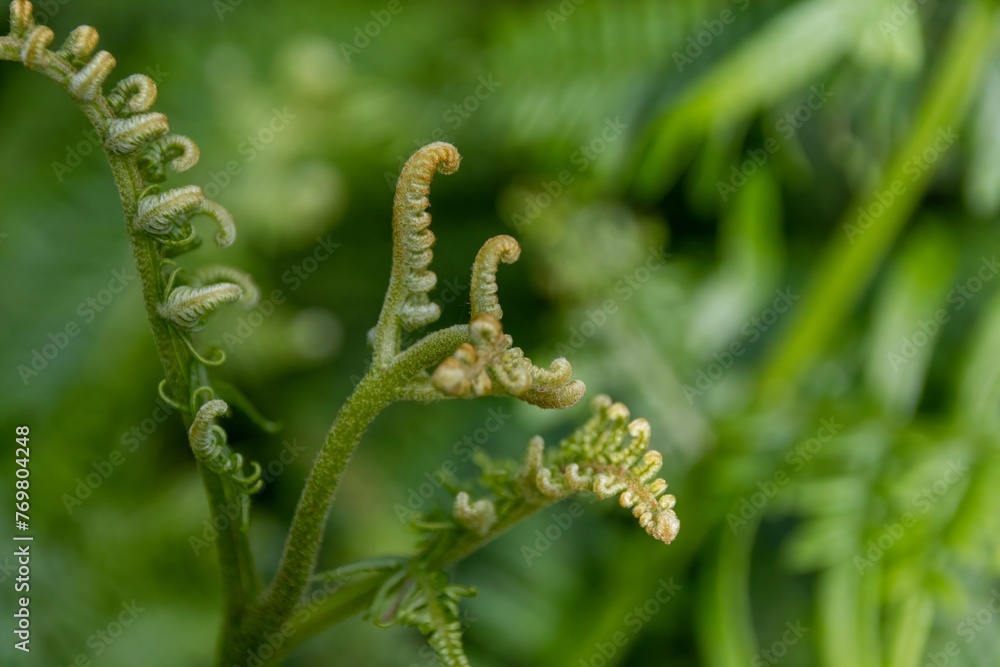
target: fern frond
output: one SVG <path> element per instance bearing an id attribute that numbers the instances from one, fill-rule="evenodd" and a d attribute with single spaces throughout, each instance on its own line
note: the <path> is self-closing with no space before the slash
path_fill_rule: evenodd
<path id="1" fill-rule="evenodd" d="M 22 61 L 27 68 L 36 70 L 41 68 L 48 64 L 49 55 L 48 48 L 54 40 L 54 34 L 52 30 L 46 26 L 38 26 L 31 29 L 21 49 L 21 57 Z"/>
<path id="2" fill-rule="evenodd" d="M 196 286 L 207 286 L 215 283 L 226 282 L 238 285 L 242 291 L 242 296 L 239 303 L 248 309 L 258 305 L 260 298 L 260 290 L 251 276 L 238 268 L 221 265 L 212 265 L 199 268 L 191 274 L 191 282 Z"/>
<path id="3" fill-rule="evenodd" d="M 128 116 L 148 112 L 157 99 L 158 92 L 155 81 L 147 75 L 141 74 L 133 74 L 121 80 L 107 96 L 108 105 L 119 115 Z"/>
<path id="4" fill-rule="evenodd" d="M 188 331 L 198 331 L 204 327 L 204 318 L 218 307 L 227 303 L 235 303 L 244 300 L 244 290 L 240 285 L 228 282 L 220 282 L 211 285 L 200 287 L 180 286 L 173 289 L 158 309 L 160 316 L 168 320 L 180 329 Z"/>
<path id="5" fill-rule="evenodd" d="M 245 533 L 249 503 L 248 496 L 262 487 L 260 466 L 253 462 L 250 474 L 243 474 L 243 457 L 228 450 L 225 431 L 215 422 L 229 408 L 225 402 L 214 399 L 205 366 L 220 365 L 226 356 L 219 350 L 209 359 L 196 350 L 188 332 L 202 328 L 206 316 L 220 304 L 241 300 L 251 304 L 259 292 L 246 275 L 232 270 L 204 270 L 194 276 L 206 284 L 173 287 L 181 271 L 169 258 L 200 245 L 189 219 L 198 213 L 213 218 L 220 228 L 214 239 L 221 248 L 230 245 L 236 237 L 232 217 L 218 204 L 208 201 L 197 187 L 177 188 L 161 195 L 158 184 L 164 181 L 167 166 L 180 173 L 196 164 L 199 150 L 189 138 L 169 134 L 167 116 L 150 110 L 158 97 L 155 81 L 139 73 L 124 78 L 104 97 L 104 84 L 117 63 L 108 51 L 96 51 L 99 33 L 88 25 L 73 29 L 58 50 L 49 50 L 55 36 L 49 27 L 36 25 L 30 1 L 14 0 L 10 4 L 10 34 L 0 36 L 0 60 L 17 60 L 61 86 L 83 111 L 102 140 L 126 216 L 126 226 L 154 339 L 166 375 L 159 392 L 170 405 L 193 418 L 188 436 L 193 452 L 206 469 L 225 477 L 235 485 L 243 508 L 243 530 L 219 530 L 220 552 L 234 555 L 222 580 L 228 617 L 242 611 L 260 587 L 246 567 L 253 562 Z M 219 519 L 232 496 L 230 487 L 208 475 L 206 485 L 214 521 Z M 207 285 L 211 277 L 226 279 Z"/>
<path id="6" fill-rule="evenodd" d="M 649 535 L 669 545 L 679 533 L 680 523 L 675 511 L 675 497 L 665 493 L 668 483 L 655 477 L 662 466 L 663 459 L 659 452 L 648 450 L 652 431 L 644 419 L 632 420 L 628 408 L 602 395 L 593 400 L 593 416 L 549 452 L 540 436 L 531 438 L 523 461 L 494 460 L 483 451 L 477 452 L 475 462 L 482 469 L 478 484 L 486 491 L 478 501 L 472 503 L 469 491 L 459 491 L 447 515 L 437 512 L 413 519 L 413 526 L 425 534 L 419 560 L 432 568 L 442 567 L 468 555 L 518 522 L 550 505 L 580 493 L 593 493 L 602 499 L 618 494 L 621 505 L 632 510 L 640 525 Z"/>
<path id="7" fill-rule="evenodd" d="M 512 347 L 512 339 L 504 334 L 500 321 L 490 314 L 480 312 L 468 325 L 472 344 L 461 345 L 452 356 L 442 361 L 432 375 L 432 384 L 447 396 L 468 397 L 488 395 L 509 395 L 542 408 L 564 408 L 576 404 L 585 392 L 584 382 L 571 379 L 572 368 L 568 361 L 562 358 L 555 360 L 549 370 L 536 367 L 520 348 Z"/>
<path id="8" fill-rule="evenodd" d="M 501 319 L 503 314 L 497 295 L 498 289 L 496 275 L 500 263 L 512 264 L 520 258 L 521 247 L 513 237 L 502 235 L 490 239 L 484 244 L 478 253 L 473 266 L 470 286 L 471 306 L 471 314 L 473 318 L 482 313 Z"/>
<path id="9" fill-rule="evenodd" d="M 200 211 L 205 199 L 201 187 L 190 185 L 172 189 L 162 193 L 148 195 L 139 200 L 134 224 L 152 236 L 165 236 L 186 224 L 191 218 Z"/>
<path id="10" fill-rule="evenodd" d="M 112 151 L 119 154 L 132 154 L 147 142 L 165 135 L 169 132 L 169 124 L 165 115 L 154 112 L 112 119 L 107 123 L 105 145 Z"/>
<path id="11" fill-rule="evenodd" d="M 232 452 L 228 447 L 226 433 L 215 421 L 228 412 L 229 406 L 225 401 L 214 399 L 203 404 L 196 414 L 189 431 L 189 440 L 191 448 L 197 460 L 211 470 L 221 475 L 225 475 L 234 481 L 239 489 L 246 494 L 254 494 L 263 487 L 260 466 L 255 462 L 251 462 L 252 472 L 249 476 L 242 475 L 243 459 L 240 454 Z"/>
<path id="12" fill-rule="evenodd" d="M 80 26 L 70 33 L 58 51 L 49 50 L 55 36 L 49 27 L 35 24 L 31 2 L 16 1 L 11 3 L 10 34 L 16 41 L 21 62 L 28 68 L 42 71 L 65 87 L 72 98 L 91 109 L 90 114 L 110 153 L 133 160 L 143 179 L 134 186 L 147 196 L 140 196 L 135 217 L 129 221 L 130 228 L 140 228 L 156 237 L 164 246 L 164 254 L 169 255 L 193 248 L 194 231 L 187 224 L 194 214 L 204 214 L 214 219 L 219 228 L 214 240 L 221 247 L 228 247 L 235 239 L 235 227 L 231 216 L 218 204 L 205 199 L 196 186 L 178 188 L 162 193 L 146 186 L 164 181 L 166 166 L 181 173 L 197 164 L 199 153 L 197 147 L 188 137 L 169 134 L 169 122 L 164 114 L 150 111 L 157 98 L 157 86 L 153 79 L 143 74 L 132 74 L 119 81 L 107 95 L 103 95 L 104 84 L 116 64 L 115 58 L 105 50 L 94 53 L 99 39 L 97 31 L 89 26 Z"/>
<path id="13" fill-rule="evenodd" d="M 91 60 L 72 76 L 67 89 L 70 95 L 75 99 L 82 102 L 91 102 L 101 96 L 103 84 L 112 71 L 116 64 L 115 58 L 107 51 L 100 51 L 93 56 Z"/>
<path id="14" fill-rule="evenodd" d="M 458 603 L 461 598 L 475 596 L 475 589 L 449 584 L 445 572 L 430 572 L 420 569 L 420 565 L 412 564 L 408 573 L 404 570 L 394 577 L 388 579 L 376 596 L 369 613 L 378 625 L 385 627 L 399 625 L 415 627 L 427 637 L 428 644 L 434 649 L 441 663 L 446 667 L 471 667 L 462 644 L 462 627 L 458 611 Z"/>
<path id="15" fill-rule="evenodd" d="M 466 528 L 481 535 L 487 534 L 497 521 L 496 509 L 494 503 L 487 499 L 482 499 L 470 504 L 470 495 L 463 491 L 457 494 L 455 500 L 453 508 L 453 514 L 457 521 Z"/>
<path id="16" fill-rule="evenodd" d="M 75 65 L 82 64 L 90 57 L 97 45 L 99 40 L 98 32 L 92 26 L 79 26 L 70 32 L 57 54 Z"/>
<path id="17" fill-rule="evenodd" d="M 172 170 L 178 173 L 184 172 L 196 165 L 200 156 L 200 152 L 194 141 L 185 136 L 171 134 L 152 141 L 147 144 L 137 159 L 137 164 L 146 181 L 152 183 L 159 183 L 166 180 L 166 168 L 168 164 Z"/>
<path id="18" fill-rule="evenodd" d="M 225 248 L 230 246 L 234 243 L 236 236 L 235 224 L 233 218 L 226 209 L 216 202 L 206 199 L 203 203 L 200 212 L 214 220 L 219 228 L 214 238 L 216 245 L 220 248 Z"/>
<path id="19" fill-rule="evenodd" d="M 428 636 L 428 643 L 435 651 L 439 659 L 444 667 L 471 667 L 469 660 L 465 654 L 462 639 L 462 630 L 460 621 L 444 612 L 435 610 L 431 617 L 431 621 L 421 628 L 426 627 L 431 630 Z M 436 604 L 435 600 L 429 604 Z"/>
<path id="20" fill-rule="evenodd" d="M 429 229 L 432 217 L 428 214 L 430 185 L 435 173 L 450 174 L 458 170 L 461 157 L 453 145 L 438 141 L 426 146 L 414 153 L 404 166 L 396 186 L 393 213 L 393 261 L 389 287 L 375 333 L 375 355 L 380 364 L 386 363 L 400 351 L 400 329 L 411 331 L 434 322 L 440 315 L 440 307 L 429 299 L 428 293 L 436 284 L 436 276 L 429 268 L 433 255 L 434 233 Z"/>
<path id="21" fill-rule="evenodd" d="M 525 483 L 534 483 L 542 494 L 551 497 L 563 497 L 583 490 L 592 491 L 602 500 L 618 494 L 621 506 L 630 509 L 649 535 L 667 544 L 674 540 L 680 528 L 679 520 L 674 511 L 675 497 L 666 493 L 667 481 L 655 477 L 663 465 L 662 454 L 648 448 L 651 438 L 651 428 L 645 419 L 631 420 L 627 406 L 612 401 L 603 394 L 594 400 L 594 416 L 581 428 L 561 443 L 551 466 L 540 464 L 540 439 L 531 444 L 523 471 Z"/>
<path id="22" fill-rule="evenodd" d="M 200 187 L 191 185 L 172 189 L 162 193 L 150 194 L 139 200 L 135 222 L 136 226 L 151 235 L 165 239 L 172 239 L 178 236 L 187 237 L 191 234 L 189 221 L 196 215 L 202 214 L 214 218 L 219 228 L 214 240 L 219 247 L 227 247 L 235 241 L 235 226 L 231 216 L 226 210 L 216 203 L 206 199 Z M 183 153 L 173 161 L 189 159 Z M 183 148 L 183 142 L 178 147 Z"/>
<path id="23" fill-rule="evenodd" d="M 14 0 L 10 6 L 10 35 L 16 38 L 22 38 L 35 26 L 33 15 L 33 5 L 28 0 Z"/>

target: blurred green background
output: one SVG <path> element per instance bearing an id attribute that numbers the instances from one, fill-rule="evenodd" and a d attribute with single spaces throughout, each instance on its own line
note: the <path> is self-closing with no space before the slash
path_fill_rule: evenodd
<path id="1" fill-rule="evenodd" d="M 506 329 L 538 361 L 566 354 L 593 395 L 607 392 L 650 421 L 683 526 L 670 548 L 652 540 L 614 503 L 590 504 L 566 529 L 547 511 L 459 566 L 453 580 L 478 586 L 480 596 L 467 602 L 467 649 L 475 666 L 732 665 L 996 665 L 1000 660 L 1000 450 L 1000 306 L 997 220 L 1000 203 L 1000 52 L 994 3 L 976 0 L 626 1 L 323 3 L 54 1 L 37 5 L 60 39 L 79 23 L 94 25 L 119 62 L 115 76 L 144 71 L 159 80 L 159 110 L 203 149 L 198 168 L 170 182 L 199 184 L 237 217 L 239 243 L 223 253 L 205 246 L 189 260 L 239 265 L 285 301 L 265 318 L 227 311 L 202 336 L 230 350 L 224 375 L 285 428 L 274 437 L 237 418 L 230 439 L 274 479 L 254 501 L 251 535 L 261 567 L 272 572 L 305 473 L 336 410 L 366 366 L 365 334 L 377 317 L 389 272 L 392 185 L 404 159 L 421 144 L 447 139 L 463 152 L 462 170 L 436 180 L 432 192 L 442 324 L 465 321 L 469 265 L 483 240 L 503 232 L 518 237 L 525 255 L 499 277 Z M 220 603 L 214 553 L 191 543 L 205 531 L 205 497 L 180 425 L 157 404 L 158 364 L 133 275 L 113 182 L 82 117 L 56 85 L 5 62 L 0 70 L 0 329 L 0 419 L 9 447 L 0 469 L 12 481 L 14 425 L 32 428 L 33 653 L 16 654 L 6 612 L 0 662 L 8 665 L 199 665 L 211 662 Z M 425 483 L 444 465 L 473 473 L 463 438 L 473 438 L 492 453 L 519 456 L 532 433 L 554 441 L 586 418 L 585 406 L 554 414 L 501 399 L 392 407 L 370 430 L 350 467 L 329 524 L 324 564 L 410 550 L 415 539 L 398 517 L 447 498 Z M 436 665 L 416 630 L 382 630 L 356 618 L 309 641 L 288 665 Z M 3 609 L 12 609 L 11 546 L 0 551 Z M 25 373 L 34 354 L 61 344 L 39 373 Z"/>

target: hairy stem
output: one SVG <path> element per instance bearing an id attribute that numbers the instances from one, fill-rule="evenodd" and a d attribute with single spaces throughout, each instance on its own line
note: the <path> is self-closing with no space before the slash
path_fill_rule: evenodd
<path id="1" fill-rule="evenodd" d="M 232 637 L 230 649 L 238 655 L 258 638 L 281 627 L 298 607 L 318 559 L 324 526 L 345 468 L 368 426 L 383 410 L 396 400 L 398 390 L 407 384 L 415 374 L 447 357 L 460 345 L 469 340 L 468 326 L 457 325 L 430 334 L 400 354 L 385 368 L 372 367 L 357 386 L 339 412 L 314 463 L 295 511 L 277 574 L 257 607 L 249 614 L 240 637 Z"/>
<path id="2" fill-rule="evenodd" d="M 167 390 L 173 399 L 184 406 L 189 403 L 193 384 L 207 384 L 203 368 L 192 374 L 192 360 L 186 345 L 157 311 L 164 289 L 161 251 L 154 240 L 130 224 L 135 218 L 143 183 L 134 159 L 129 155 L 118 155 L 105 147 L 105 154 L 111 169 L 123 210 L 127 235 L 142 287 L 142 298 L 157 352 L 165 373 Z M 258 591 L 257 577 L 247 536 L 237 524 L 223 514 L 235 496 L 229 482 L 202 467 L 212 521 L 219 517 L 231 526 L 219 534 L 217 549 L 221 572 L 225 625 L 230 626 L 238 622 L 247 603 L 255 597 Z M 100 136 L 104 136 L 107 123 L 115 117 L 105 98 L 99 95 L 94 101 L 76 103 Z M 59 58 L 50 58 L 47 64 L 38 71 L 65 88 L 74 72 L 71 66 Z M 9 36 L 0 37 L 0 60 L 20 61 L 22 41 Z M 190 426 L 190 415 L 186 415 L 185 426 Z"/>

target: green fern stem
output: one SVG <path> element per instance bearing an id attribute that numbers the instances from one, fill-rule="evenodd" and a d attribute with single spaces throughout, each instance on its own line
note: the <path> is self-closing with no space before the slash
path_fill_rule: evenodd
<path id="1" fill-rule="evenodd" d="M 225 652 L 238 656 L 260 637 L 279 628 L 303 606 L 301 601 L 317 562 L 327 516 L 344 471 L 363 434 L 374 419 L 399 397 L 399 393 L 418 372 L 443 361 L 459 346 L 469 341 L 468 326 L 456 325 L 431 333 L 398 355 L 384 368 L 374 367 L 364 376 L 339 412 L 314 463 L 294 514 L 277 574 L 259 603 L 248 614 L 241 632 L 229 638 Z"/>
<path id="2" fill-rule="evenodd" d="M 165 286 L 162 270 L 163 253 L 153 239 L 129 223 L 135 219 L 143 182 L 134 158 L 130 155 L 118 155 L 105 146 L 104 152 L 111 169 L 123 210 L 127 236 L 142 288 L 142 297 L 157 353 L 165 372 L 167 392 L 181 405 L 189 404 L 193 388 L 209 385 L 204 366 L 194 363 L 187 346 L 157 311 Z M 229 524 L 229 528 L 221 532 L 217 544 L 225 608 L 225 624 L 230 627 L 237 624 L 247 603 L 257 596 L 259 585 L 247 536 L 236 523 L 225 517 L 225 507 L 234 501 L 235 493 L 228 481 L 202 467 L 203 477 L 213 521 L 218 515 L 222 525 Z M 74 101 L 100 136 L 105 137 L 107 124 L 116 117 L 104 96 L 99 94 L 93 101 Z M 52 80 L 65 90 L 76 70 L 64 59 L 52 57 L 35 70 Z M 0 60 L 21 62 L 23 41 L 10 36 L 1 36 L 0 41 Z M 191 415 L 184 415 L 185 427 L 190 426 Z"/>

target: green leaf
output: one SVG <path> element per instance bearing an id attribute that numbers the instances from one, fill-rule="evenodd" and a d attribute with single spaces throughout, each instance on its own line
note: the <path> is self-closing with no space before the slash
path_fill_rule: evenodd
<path id="1" fill-rule="evenodd" d="M 957 263 L 957 249 L 953 234 L 944 226 L 932 223 L 922 227 L 909 239 L 891 268 L 887 279 L 882 283 L 873 308 L 874 318 L 866 370 L 867 383 L 886 411 L 896 415 L 912 415 L 920 398 L 933 351 L 940 334 L 950 317 L 949 311 L 942 307 L 953 280 Z"/>

